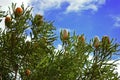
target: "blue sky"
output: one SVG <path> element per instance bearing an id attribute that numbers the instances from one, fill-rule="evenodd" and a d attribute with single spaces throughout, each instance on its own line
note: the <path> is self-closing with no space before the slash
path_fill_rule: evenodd
<path id="1" fill-rule="evenodd" d="M 57 0 L 38 0 L 34 1 L 31 1 L 30 5 L 34 7 L 33 15 L 34 14 L 39 13 L 44 15 L 45 19 L 48 20 L 55 21 L 54 24 L 54 25 L 56 28 L 57 29 L 56 32 L 59 38 L 59 35 L 60 29 L 69 29 L 67 30 L 71 32 L 71 34 L 74 30 L 78 35 L 80 34 L 84 34 L 87 41 L 89 42 L 90 38 L 91 39 L 95 36 L 99 36 L 100 40 L 102 37 L 102 36 L 107 35 L 112 39 L 112 38 L 117 39 L 117 42 L 120 42 L 120 0 Z M 60 46 L 61 42 L 58 38 L 58 41 L 55 42 L 55 46 L 58 47 Z M 118 56 L 114 56 L 113 59 L 119 58 Z M 59 43 L 59 46 L 58 45 Z"/>
<path id="2" fill-rule="evenodd" d="M 61 29 L 69 29 L 67 30 L 71 32 L 71 35 L 73 31 L 75 31 L 77 35 L 82 34 L 84 34 L 87 41 L 89 42 L 89 40 L 93 38 L 95 36 L 99 36 L 100 40 L 102 37 L 102 36 L 107 35 L 111 38 L 117 39 L 117 43 L 118 41 L 120 44 L 120 4 L 120 0 L 0 0 L 0 5 L 1 5 L 3 10 L 7 10 L 9 8 L 7 7 L 11 5 L 12 1 L 13 2 L 17 3 L 17 6 L 20 6 L 22 2 L 23 2 L 25 6 L 27 6 L 29 5 L 33 7 L 33 15 L 38 14 L 42 14 L 46 20 L 56 21 L 53 23 L 57 30 L 56 31 L 58 37 L 59 39 L 59 33 Z M 61 42 L 58 38 L 58 41 L 55 42 L 55 46 L 58 47 L 60 46 Z"/>
<path id="3" fill-rule="evenodd" d="M 113 38 L 118 40 L 116 41 L 120 43 L 120 0 L 34 0 L 30 2 L 30 5 L 33 6 L 34 11 L 33 12 L 34 16 L 37 13 L 44 15 L 45 19 L 48 20 L 55 21 L 54 24 L 54 25 L 56 28 L 57 29 L 56 32 L 59 38 L 60 33 L 59 35 L 61 29 L 68 29 L 72 34 L 74 30 L 75 31 L 77 35 L 82 34 L 84 34 L 87 41 L 88 41 L 94 37 L 95 36 L 99 36 L 100 40 L 102 37 L 102 36 L 107 35 L 112 39 Z M 61 42 L 58 38 L 58 41 L 55 42 L 55 45 L 58 49 L 61 48 Z M 119 58 L 119 56 L 113 56 L 113 59 Z"/>
<path id="4" fill-rule="evenodd" d="M 64 1 L 60 0 L 36 0 L 36 3 L 35 1 L 31 1 L 30 6 L 31 4 L 34 8 L 34 14 L 39 13 L 43 14 L 46 20 L 56 21 L 54 23 L 54 24 L 57 29 L 57 33 L 60 29 L 64 28 L 67 29 L 71 32 L 76 31 L 77 34 L 85 34 L 86 39 L 89 40 L 95 36 L 99 36 L 100 38 L 104 35 L 107 35 L 111 37 L 109 38 L 116 38 L 118 43 L 119 42 L 120 42 L 120 7 L 120 0 L 62 0 Z M 75 5 L 77 8 L 77 9 L 74 7 Z M 74 2 L 73 4 L 71 3 Z M 57 34 L 59 34 L 58 32 Z"/>
<path id="5" fill-rule="evenodd" d="M 32 3 L 32 0 L 30 5 L 34 7 L 33 15 L 34 14 L 39 13 L 43 14 L 46 20 L 56 21 L 54 23 L 54 24 L 57 30 L 56 32 L 59 38 L 59 33 L 60 29 L 68 29 L 71 33 L 74 31 L 76 31 L 76 34 L 84 34 L 87 41 L 89 42 L 89 40 L 93 38 L 95 36 L 99 36 L 100 40 L 102 37 L 102 36 L 107 35 L 112 39 L 112 38 L 117 39 L 117 42 L 120 42 L 120 4 L 120 0 L 57 0 L 59 1 L 55 0 L 36 0 L 36 3 L 34 0 Z M 59 46 L 61 45 L 61 41 L 59 39 L 55 42 L 55 46 L 58 48 L 62 48 Z M 113 59 L 119 58 L 119 56 L 113 56 Z"/>
<path id="6" fill-rule="evenodd" d="M 102 36 L 107 35 L 111 38 L 117 39 L 117 43 L 118 41 L 120 44 L 120 0 L 36 0 L 36 2 L 32 0 L 30 5 L 34 7 L 33 15 L 34 14 L 39 13 L 44 15 L 45 19 L 48 20 L 55 21 L 54 24 L 57 30 L 56 32 L 59 38 L 59 35 L 60 29 L 68 29 L 71 33 L 74 31 L 76 31 L 76 34 L 84 34 L 86 38 L 87 42 L 95 36 L 99 36 L 101 40 Z M 61 48 L 61 41 L 59 40 L 55 42 L 55 44 L 58 49 Z M 113 59 L 119 58 L 119 56 L 113 56 Z"/>
<path id="7" fill-rule="evenodd" d="M 44 18 L 47 20 L 55 21 L 54 24 L 57 30 L 56 32 L 59 38 L 59 33 L 60 29 L 68 29 L 71 33 L 74 31 L 76 31 L 77 34 L 84 34 L 87 40 L 88 41 L 95 36 L 99 36 L 101 40 L 101 38 L 102 36 L 107 35 L 111 37 L 109 38 L 113 38 L 117 39 L 117 42 L 120 42 L 120 6 L 120 0 L 0 0 L 0 5 L 1 5 L 3 10 L 7 10 L 8 8 L 8 6 L 10 6 L 12 2 L 16 2 L 19 7 L 23 1 L 24 5 L 25 3 L 25 6 L 29 5 L 33 7 L 33 15 L 38 14 L 38 13 L 44 15 Z M 56 44 L 56 45 L 60 43 L 60 41 L 59 40 Z"/>

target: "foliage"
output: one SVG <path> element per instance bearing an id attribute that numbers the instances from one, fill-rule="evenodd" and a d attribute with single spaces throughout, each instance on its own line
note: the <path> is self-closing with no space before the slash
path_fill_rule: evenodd
<path id="1" fill-rule="evenodd" d="M 0 10 L 0 22 L 3 20 L 1 18 L 5 16 L 4 14 L 5 12 Z M 1 5 L 0 7 L 1 9 Z"/>
<path id="2" fill-rule="evenodd" d="M 55 52 L 55 48 L 53 44 L 56 39 L 57 39 L 56 35 L 54 31 L 56 30 L 54 26 L 53 27 L 53 22 L 49 22 L 44 20 L 42 15 L 38 14 L 37 13 L 34 17 L 31 13 L 32 8 L 28 7 L 26 8 L 25 9 L 23 4 L 18 8 L 22 9 L 16 13 L 17 6 L 16 8 L 16 4 L 12 4 L 11 8 L 9 8 L 9 10 L 6 15 L 5 18 L 9 16 L 10 18 L 9 20 L 5 19 L 5 23 L 6 27 L 5 27 L 4 31 L 1 32 L 0 37 L 0 78 L 2 78 L 2 80 L 16 80 L 18 76 L 18 74 L 20 74 L 20 78 L 24 80 L 119 80 L 120 78 L 117 72 L 115 72 L 115 68 L 116 66 L 115 61 L 110 63 L 108 62 L 112 59 L 112 55 L 119 51 L 118 46 L 119 48 L 119 44 L 110 39 L 108 36 L 103 36 L 102 40 L 99 40 L 97 37 L 93 38 L 88 44 L 85 39 L 84 35 L 76 35 L 74 32 L 73 36 L 70 36 L 70 33 L 66 30 L 61 30 L 60 37 L 61 40 L 63 44 L 62 45 L 62 49 Z M 92 59 L 89 59 L 89 56 L 93 56 Z M 30 41 L 26 39 L 30 37 Z M 6 13 L 1 13 L 2 15 Z"/>

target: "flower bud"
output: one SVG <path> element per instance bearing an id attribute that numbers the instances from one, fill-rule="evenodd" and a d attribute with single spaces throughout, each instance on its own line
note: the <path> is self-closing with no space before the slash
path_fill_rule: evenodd
<path id="1" fill-rule="evenodd" d="M 83 42 L 85 42 L 85 38 L 84 35 L 80 35 L 82 36 L 78 36 L 78 41 L 85 43 Z"/>
<path id="2" fill-rule="evenodd" d="M 68 31 L 64 29 L 62 32 L 62 38 L 63 40 L 67 40 L 69 37 Z"/>
<path id="3" fill-rule="evenodd" d="M 23 11 L 24 10 L 20 7 L 18 7 L 16 8 L 14 14 L 15 12 L 15 17 L 18 17 L 22 15 Z"/>
<path id="4" fill-rule="evenodd" d="M 43 16 L 39 14 L 36 14 L 34 18 L 34 22 L 36 25 L 37 26 L 41 26 L 43 23 Z"/>
<path id="5" fill-rule="evenodd" d="M 103 36 L 102 39 L 102 46 L 105 50 L 109 50 L 110 46 L 110 40 L 108 36 Z"/>
<path id="6" fill-rule="evenodd" d="M 103 36 L 102 39 L 102 43 L 105 44 L 110 44 L 110 40 L 108 36 Z"/>
<path id="7" fill-rule="evenodd" d="M 93 44 L 94 48 L 98 48 L 100 44 L 99 38 L 97 37 L 95 37 L 94 40 Z"/>
<path id="8" fill-rule="evenodd" d="M 26 76 L 29 76 L 31 73 L 32 72 L 28 69 L 27 68 L 25 72 Z"/>
<path id="9" fill-rule="evenodd" d="M 5 26 L 10 27 L 11 23 L 11 18 L 7 16 L 6 18 L 5 16 Z"/>

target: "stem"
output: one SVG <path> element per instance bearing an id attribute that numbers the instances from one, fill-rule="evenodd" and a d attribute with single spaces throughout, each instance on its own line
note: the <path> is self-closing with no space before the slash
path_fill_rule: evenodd
<path id="1" fill-rule="evenodd" d="M 0 80 L 2 80 L 2 73 L 0 73 Z"/>
<path id="2" fill-rule="evenodd" d="M 17 70 L 15 70 L 15 80 L 16 80 L 17 76 Z"/>

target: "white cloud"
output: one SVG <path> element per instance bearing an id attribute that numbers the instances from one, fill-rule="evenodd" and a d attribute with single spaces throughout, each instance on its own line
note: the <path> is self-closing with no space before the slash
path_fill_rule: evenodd
<path id="1" fill-rule="evenodd" d="M 6 11 L 7 9 L 8 11 L 8 6 L 12 7 L 11 6 L 12 2 L 15 3 L 17 3 L 17 6 L 20 6 L 23 2 L 26 8 L 27 7 L 29 3 L 29 0 L 0 0 L 0 3 L 1 9 Z"/>
<path id="2" fill-rule="evenodd" d="M 114 72 L 118 72 L 119 77 L 120 75 L 120 60 L 117 60 L 118 61 L 114 62 L 116 60 L 109 60 L 107 63 L 111 63 L 115 62 L 113 63 L 117 65 L 116 66 L 115 68 L 116 68 Z M 89 55 L 88 60 L 92 60 L 93 58 L 93 56 L 91 55 Z"/>
<path id="3" fill-rule="evenodd" d="M 62 45 L 60 44 L 59 43 L 54 51 L 56 52 L 56 53 L 61 50 L 62 50 Z"/>
<path id="4" fill-rule="evenodd" d="M 70 5 L 67 7 L 67 11 L 65 12 L 70 12 L 75 11 L 76 12 L 85 10 L 89 10 L 90 9 L 94 11 L 97 11 L 97 5 L 96 5 L 93 3 L 91 3 L 96 1 L 90 0 L 74 0 L 76 1 L 71 0 L 69 1 Z"/>
<path id="5" fill-rule="evenodd" d="M 116 70 L 118 73 L 120 77 L 120 60 L 117 64 L 117 70 Z"/>
<path id="6" fill-rule="evenodd" d="M 0 10 L 4 11 L 8 11 L 9 10 L 8 7 L 11 7 L 12 2 L 14 3 L 18 3 L 17 4 L 16 8 L 18 6 L 19 8 L 21 4 L 24 3 L 24 6 L 27 7 L 29 3 L 29 0 L 0 0 L 0 4 L 1 8 Z M 3 17 L 1 24 L 0 22 L 0 26 L 3 30 L 4 28 L 4 19 Z"/>
<path id="7" fill-rule="evenodd" d="M 44 14 L 44 11 L 54 8 L 60 8 L 61 3 L 62 3 L 66 0 L 32 0 L 31 3 L 32 4 L 34 5 L 32 5 L 34 8 L 35 9 L 37 10 L 34 12 L 41 12 L 39 13 Z M 38 9 L 36 9 L 36 8 L 37 8 Z"/>
<path id="8" fill-rule="evenodd" d="M 107 0 L 32 0 L 31 2 L 33 7 L 37 8 L 35 12 L 41 12 L 39 13 L 44 14 L 44 11 L 52 9 L 61 8 L 61 5 L 65 2 L 69 4 L 66 8 L 66 9 L 65 13 L 74 12 L 82 11 L 87 10 L 97 11 L 100 6 L 106 3 L 104 2 Z"/>
<path id="9" fill-rule="evenodd" d="M 91 55 L 89 55 L 88 60 L 92 60 L 93 58 L 93 56 Z"/>
<path id="10" fill-rule="evenodd" d="M 109 15 L 113 18 L 114 22 L 113 26 L 118 27 L 120 27 L 120 15 L 115 16 Z"/>
<path id="11" fill-rule="evenodd" d="M 62 49 L 62 45 L 60 43 L 59 45 L 58 43 L 57 50 L 61 50 Z"/>
<path id="12" fill-rule="evenodd" d="M 0 27 L 2 31 L 6 28 L 5 27 L 4 18 L 3 18 L 0 24 Z"/>
<path id="13" fill-rule="evenodd" d="M 118 72 L 119 77 L 120 75 L 120 60 L 119 60 L 114 63 L 114 64 L 118 65 L 116 66 L 116 70 L 113 72 Z M 60 44 L 58 44 L 56 49 L 55 50 L 56 53 L 61 50 L 62 50 L 62 45 Z M 91 55 L 89 55 L 88 60 L 92 60 L 93 58 L 93 56 Z M 112 63 L 116 60 L 109 60 L 108 63 Z"/>
<path id="14" fill-rule="evenodd" d="M 114 64 L 118 65 L 116 67 L 115 73 L 116 72 L 118 72 L 119 77 L 120 75 L 120 60 L 116 61 Z M 113 63 L 114 61 L 115 60 L 112 60 L 108 61 L 108 63 Z"/>

